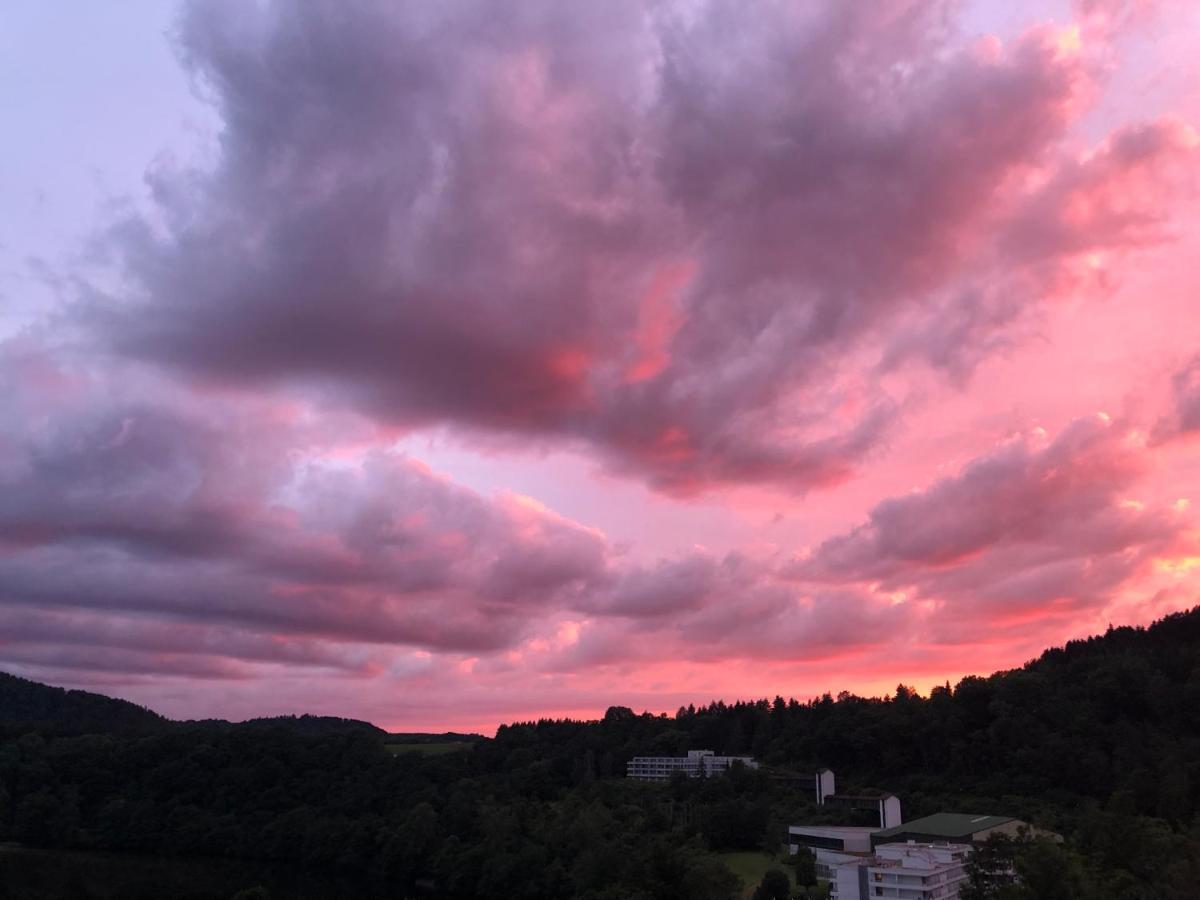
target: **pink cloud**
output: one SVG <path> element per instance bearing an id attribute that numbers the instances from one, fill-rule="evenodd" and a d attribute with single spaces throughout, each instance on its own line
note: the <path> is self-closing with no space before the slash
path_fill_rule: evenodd
<path id="1" fill-rule="evenodd" d="M 80 271 L 71 302 L 0 346 L 0 664 L 35 677 L 120 691 L 179 715 L 310 711 L 365 716 L 396 727 L 490 726 L 500 719 L 775 694 L 927 684 L 1020 661 L 1053 641 L 1186 605 L 1199 543 L 1191 507 L 1200 474 L 1185 452 L 1200 420 L 1191 308 L 1188 258 L 1197 137 L 1178 114 L 1115 118 L 1102 101 L 1124 85 L 1121 29 L 1148 19 L 1131 4 L 1084 2 L 1068 23 L 1025 22 L 1005 38 L 973 35 L 955 3 L 891 0 L 873 5 L 525 4 L 184 5 L 176 48 L 224 129 L 208 170 L 149 169 L 149 208 L 127 210 L 96 243 L 116 264 L 93 283 Z M 1114 418 L 1084 415 L 1103 402 Z"/>
<path id="2" fill-rule="evenodd" d="M 788 573 L 798 580 L 859 584 L 918 603 L 928 602 L 936 612 L 929 621 L 943 623 L 960 640 L 981 636 L 996 625 L 1072 614 L 1103 607 L 1153 569 L 1156 560 L 1173 558 L 1190 542 L 1188 521 L 1171 509 L 1151 508 L 1128 497 L 1148 469 L 1144 438 L 1101 416 L 1076 420 L 1051 442 L 1038 435 L 1025 435 L 964 466 L 961 471 L 915 493 L 885 500 L 873 508 L 866 522 L 847 533 L 828 538 L 808 556 L 795 561 Z"/>
<path id="3" fill-rule="evenodd" d="M 1200 431 L 1200 356 L 1197 356 L 1174 372 L 1171 379 L 1170 411 L 1157 422 L 1154 434 L 1156 440 L 1165 440 L 1177 437 L 1184 437 Z"/>

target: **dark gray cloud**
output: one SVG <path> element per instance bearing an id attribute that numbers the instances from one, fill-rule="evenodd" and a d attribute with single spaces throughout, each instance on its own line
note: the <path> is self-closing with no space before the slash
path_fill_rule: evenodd
<path id="1" fill-rule="evenodd" d="M 881 5 L 604 4 L 602 9 L 536 2 L 418 7 L 385 3 L 189 4 L 178 32 L 179 52 L 222 115 L 221 156 L 211 173 L 152 173 L 160 208 L 154 220 L 131 219 L 113 232 L 134 296 L 92 303 L 89 321 L 117 349 L 212 382 L 247 387 L 286 386 L 403 426 L 446 424 L 499 440 L 520 436 L 583 445 L 613 468 L 678 494 L 718 484 L 773 481 L 801 489 L 844 481 L 885 436 L 897 408 L 862 363 L 882 351 L 888 367 L 916 358 L 963 379 L 1044 296 L 1060 287 L 1061 268 L 1090 248 L 1143 243 L 1148 233 L 1131 221 L 1067 221 L 1053 204 L 1068 192 L 1100 191 L 1126 171 L 1112 159 L 1148 166 L 1179 143 L 1153 126 L 1114 141 L 1104 165 L 1081 166 L 1060 154 L 1060 140 L 1082 104 L 1089 72 L 1082 61 L 1062 52 L 1051 29 L 1035 29 L 990 54 L 961 44 L 951 22 L 952 4 L 892 0 Z M 1014 235 L 1041 233 L 1036 253 Z M 1028 188 L 1038 170 L 1050 187 Z"/>
<path id="2" fill-rule="evenodd" d="M 0 607 L 140 616 L 271 634 L 454 650 L 497 649 L 518 640 L 542 611 L 559 609 L 608 579 L 610 549 L 603 537 L 516 495 L 480 496 L 397 454 L 374 452 L 345 463 L 322 455 L 338 445 L 336 434 L 316 447 L 302 425 L 272 419 L 271 403 L 185 396 L 168 402 L 143 382 L 136 388 L 123 379 L 123 391 L 141 396 L 137 403 L 126 401 L 110 378 L 74 367 L 26 342 L 0 346 L 0 379 L 15 388 L 0 401 L 0 412 L 22 426 L 5 434 L 0 461 Z"/>

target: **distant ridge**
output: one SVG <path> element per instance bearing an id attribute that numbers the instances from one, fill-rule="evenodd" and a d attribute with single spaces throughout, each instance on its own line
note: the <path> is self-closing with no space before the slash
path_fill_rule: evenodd
<path id="1" fill-rule="evenodd" d="M 371 723 L 361 720 L 332 716 L 321 716 L 305 714 L 254 718 L 236 723 L 221 719 L 185 720 L 176 723 L 180 725 L 196 725 L 208 727 L 250 729 L 284 728 L 295 733 L 314 736 L 351 731 L 362 731 L 384 736 L 387 732 Z"/>
<path id="2" fill-rule="evenodd" d="M 57 734 L 110 733 L 144 732 L 161 728 L 169 721 L 146 708 L 130 702 L 90 692 L 53 687 L 6 673 L 0 672 L 0 729 L 37 730 Z"/>
<path id="3" fill-rule="evenodd" d="M 390 733 L 367 721 L 340 717 L 303 714 L 256 718 L 236 723 L 221 719 L 174 721 L 138 704 L 96 693 L 51 686 L 0 671 L 0 731 L 37 731 L 57 735 L 100 733 L 125 734 L 153 731 L 171 727 L 217 729 L 260 730 L 282 728 L 295 733 L 314 737 L 349 732 L 368 732 L 391 744 L 429 744 L 451 742 L 474 742 L 486 739 L 481 735 L 452 732 L 440 733 Z"/>
<path id="4" fill-rule="evenodd" d="M 818 809 L 807 785 L 770 777 L 772 771 L 808 772 L 828 764 L 849 793 L 895 792 L 912 821 L 954 811 L 1022 820 L 1063 836 L 1064 842 L 1013 849 L 1026 871 L 1070 875 L 1028 896 L 1098 900 L 1119 897 L 1193 898 L 1200 861 L 1200 612 L 1199 608 L 1165 617 L 1148 628 L 1121 627 L 1047 651 L 1019 668 L 933 687 L 926 697 L 901 684 L 884 697 L 824 696 L 802 702 L 778 698 L 680 708 L 674 717 L 615 706 L 599 720 L 548 719 L 500 726 L 492 740 L 454 741 L 455 735 L 386 734 L 364 723 L 332 717 L 288 716 L 244 722 L 170 722 L 129 703 L 3 677 L 0 710 L 8 720 L 75 728 L 153 723 L 151 731 L 120 735 L 25 733 L 0 724 L 0 838 L 34 847 L 131 852 L 164 860 L 178 855 L 283 863 L 291 869 L 370 876 L 379 890 L 310 896 L 504 898 L 628 897 L 736 900 L 753 884 L 738 885 L 732 864 L 778 843 L 786 820 L 845 825 L 846 810 Z M 767 771 L 743 770 L 722 780 L 652 784 L 627 779 L 628 761 L 647 752 L 678 755 L 690 747 L 755 757 Z M 0 864 L 0 896 L 18 896 L 3 879 L 14 867 Z M 84 896 L 75 887 L 37 896 Z M 104 876 L 86 874 L 80 883 L 101 885 Z"/>

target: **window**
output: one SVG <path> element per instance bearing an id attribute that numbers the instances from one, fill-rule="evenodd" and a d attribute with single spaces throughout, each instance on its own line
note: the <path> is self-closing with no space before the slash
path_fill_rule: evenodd
<path id="1" fill-rule="evenodd" d="M 811 848 L 819 848 L 835 850 L 843 850 L 845 845 L 845 840 L 842 838 L 838 838 L 815 835 L 799 834 L 790 834 L 791 841 L 805 845 Z"/>

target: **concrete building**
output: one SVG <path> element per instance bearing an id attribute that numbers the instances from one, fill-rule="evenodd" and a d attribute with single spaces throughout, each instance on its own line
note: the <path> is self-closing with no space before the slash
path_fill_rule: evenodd
<path id="1" fill-rule="evenodd" d="M 627 764 L 627 777 L 641 780 L 656 781 L 667 781 L 674 772 L 682 772 L 692 778 L 707 777 L 724 774 L 736 763 L 740 763 L 751 769 L 758 769 L 758 763 L 751 757 L 735 756 L 716 756 L 712 750 L 690 750 L 686 757 L 636 757 Z"/>
<path id="2" fill-rule="evenodd" d="M 830 900 L 869 900 L 873 898 L 903 898 L 907 900 L 957 900 L 960 888 L 966 881 L 966 861 L 973 848 L 968 844 L 930 843 L 883 843 L 876 846 L 873 855 L 861 856 L 823 851 L 818 856 L 818 871 L 824 865 L 830 885 Z"/>
<path id="3" fill-rule="evenodd" d="M 814 797 L 817 805 L 824 805 L 828 798 L 836 793 L 836 783 L 835 776 L 832 770 L 824 768 L 814 773 Z"/>
<path id="4" fill-rule="evenodd" d="M 855 866 L 864 862 L 868 854 L 858 854 L 828 850 L 814 850 L 815 862 L 814 870 L 818 881 L 828 883 L 832 890 L 838 878 L 838 870 L 841 866 L 851 864 Z M 846 896 L 855 897 L 854 893 Z"/>
<path id="5" fill-rule="evenodd" d="M 801 846 L 809 848 L 815 856 L 817 877 L 831 885 L 831 900 L 861 900 L 868 897 L 906 898 L 910 900 L 953 900 L 958 897 L 958 885 L 964 881 L 967 855 L 973 850 L 973 845 L 995 834 L 1016 835 L 1023 831 L 1062 840 L 1051 832 L 1040 832 L 1018 819 L 1002 816 L 940 813 L 888 828 L 818 825 L 793 825 L 788 828 L 788 850 L 794 854 Z M 846 806 L 831 797 L 826 802 Z"/>
<path id="6" fill-rule="evenodd" d="M 821 825 L 801 825 L 788 827 L 788 852 L 793 855 L 803 846 L 814 852 L 817 879 L 830 882 L 834 877 L 834 871 L 838 865 L 871 856 L 871 835 L 878 829 L 861 827 Z"/>

